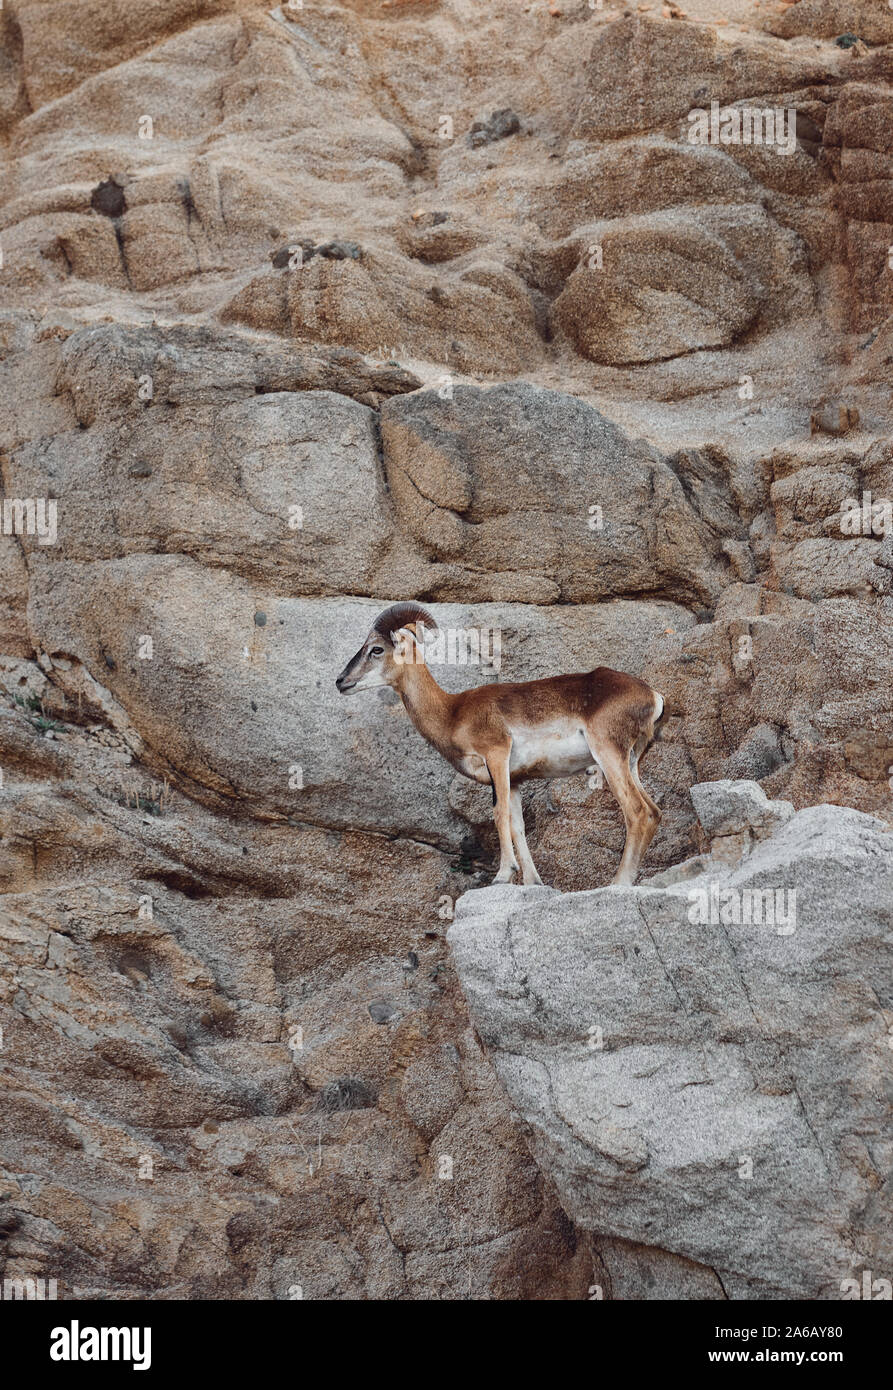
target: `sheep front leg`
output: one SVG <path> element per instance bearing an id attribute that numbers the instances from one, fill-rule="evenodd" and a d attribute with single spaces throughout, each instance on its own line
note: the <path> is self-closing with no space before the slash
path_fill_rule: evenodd
<path id="1" fill-rule="evenodd" d="M 500 864 L 494 883 L 504 883 L 511 881 L 513 871 L 517 871 L 519 866 L 514 852 L 511 829 L 511 793 L 509 767 L 511 748 L 510 743 L 506 749 L 491 753 L 487 760 L 495 800 L 494 817 L 500 843 Z"/>

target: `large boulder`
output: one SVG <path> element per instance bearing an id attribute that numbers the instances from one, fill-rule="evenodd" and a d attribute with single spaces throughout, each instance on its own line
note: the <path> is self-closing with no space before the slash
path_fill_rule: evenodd
<path id="1" fill-rule="evenodd" d="M 790 816 L 735 867 L 712 857 L 638 887 L 562 896 L 548 889 L 501 887 L 468 893 L 458 903 L 449 941 L 474 1023 L 528 1132 L 532 1152 L 576 1224 L 612 1238 L 637 1243 L 707 1267 L 700 1289 L 693 1279 L 686 1297 L 716 1297 L 712 1270 L 729 1298 L 783 1297 L 840 1298 L 845 1280 L 890 1264 L 889 1221 L 884 1192 L 890 1165 L 884 1089 L 890 1043 L 888 1001 L 893 979 L 885 942 L 893 925 L 893 834 L 884 822 L 846 808 L 819 805 Z M 766 807 L 729 784 L 699 798 L 720 830 L 739 823 L 752 804 L 755 831 L 765 830 Z"/>
<path id="2" fill-rule="evenodd" d="M 702 212 L 704 205 L 754 203 L 759 199 L 760 187 L 733 158 L 731 148 L 680 143 L 661 135 L 648 135 L 618 140 L 593 149 L 573 147 L 552 178 L 531 199 L 537 223 L 549 237 L 569 237 L 578 227 L 602 220 L 638 216 L 695 203 Z"/>
<path id="3" fill-rule="evenodd" d="M 155 0 L 136 13 L 122 0 L 88 0 L 75 11 L 61 0 L 17 0 L 11 5 L 21 38 L 22 60 L 27 72 L 29 97 L 34 110 L 60 97 L 91 76 L 129 60 L 141 51 L 159 43 L 187 25 L 235 9 L 234 0 Z"/>
<path id="4" fill-rule="evenodd" d="M 802 35 L 828 39 L 850 34 L 870 44 L 893 44 L 893 15 L 885 8 L 868 0 L 797 0 L 779 13 L 770 14 L 764 21 L 766 31 L 784 38 L 790 38 Z"/>
<path id="5" fill-rule="evenodd" d="M 6 483 L 10 497 L 53 497 L 60 517 L 52 557 L 78 561 L 114 559 L 129 553 L 174 552 L 297 592 L 369 592 L 393 544 L 393 527 L 380 467 L 377 419 L 371 405 L 392 390 L 412 389 L 419 381 L 400 368 L 375 365 L 349 350 L 295 351 L 237 334 L 185 329 L 164 334 L 152 328 L 99 327 L 77 330 L 60 343 L 13 355 L 1 370 L 11 394 L 3 413 L 12 446 Z M 29 391 L 35 355 L 56 379 L 52 407 Z M 21 542 L 27 549 L 42 550 L 42 541 L 25 535 Z"/>
<path id="6" fill-rule="evenodd" d="M 291 269 L 287 264 L 252 278 L 225 307 L 224 319 L 268 330 L 288 332 L 300 339 L 358 346 L 365 352 L 393 352 L 441 362 L 458 371 L 519 371 L 536 359 L 540 346 L 533 307 L 524 281 L 503 265 L 483 257 L 443 276 L 410 258 L 387 251 L 365 252 L 357 248 L 358 254 L 335 258 L 314 256 Z"/>
<path id="7" fill-rule="evenodd" d="M 554 306 L 555 318 L 583 357 L 614 365 L 638 363 L 731 344 L 762 316 L 770 320 L 806 311 L 812 302 L 802 246 L 794 233 L 782 231 L 762 209 L 737 205 L 667 211 L 592 225 L 572 238 L 582 256 Z"/>
<path id="8" fill-rule="evenodd" d="M 386 403 L 382 411 L 382 435 L 388 483 L 400 523 L 433 560 L 454 565 L 459 575 L 489 573 L 491 585 L 503 584 L 503 596 L 535 602 L 579 602 L 652 590 L 658 582 L 673 600 L 703 602 L 716 593 L 728 566 L 721 553 L 720 526 L 745 534 L 730 505 L 729 481 L 704 456 L 690 460 L 689 469 L 702 477 L 694 487 L 685 487 L 679 476 L 687 462 L 671 460 L 643 441 L 631 439 L 600 413 L 580 400 L 520 382 L 483 391 L 466 385 Z"/>
<path id="9" fill-rule="evenodd" d="M 650 16 L 628 16 L 602 29 L 593 47 L 586 71 L 586 90 L 578 108 L 572 134 L 576 139 L 601 140 L 666 126 L 680 119 L 694 108 L 709 108 L 712 100 L 725 104 L 747 98 L 774 105 L 774 97 L 827 81 L 836 70 L 837 58 L 794 55 L 764 41 L 724 42 L 711 26 L 692 23 L 667 23 Z"/>

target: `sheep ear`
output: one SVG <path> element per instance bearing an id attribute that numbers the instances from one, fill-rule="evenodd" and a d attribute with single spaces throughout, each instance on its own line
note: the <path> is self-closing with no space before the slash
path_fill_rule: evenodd
<path id="1" fill-rule="evenodd" d="M 424 663 L 424 651 L 415 634 L 410 627 L 403 627 L 392 633 L 392 639 L 395 649 L 395 660 L 400 664 Z"/>

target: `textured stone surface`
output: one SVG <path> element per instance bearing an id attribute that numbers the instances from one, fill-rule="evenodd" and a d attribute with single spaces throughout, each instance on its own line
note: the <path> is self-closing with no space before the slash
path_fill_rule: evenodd
<path id="1" fill-rule="evenodd" d="M 752 829 L 762 836 L 769 833 L 795 812 L 790 802 L 769 801 L 761 787 L 755 781 L 727 780 L 696 784 L 689 790 L 700 825 L 709 837 L 738 833 L 746 829 Z"/>
<path id="2" fill-rule="evenodd" d="M 781 231 L 762 210 L 720 206 L 627 218 L 618 223 L 594 224 L 586 231 L 591 243 L 601 248 L 602 264 L 591 270 L 585 260 L 571 276 L 555 305 L 556 320 L 583 356 L 613 365 L 634 364 L 729 344 L 749 329 L 763 312 L 778 319 L 781 307 L 793 317 L 810 294 L 804 274 L 804 248 L 795 235 Z"/>
<path id="3" fill-rule="evenodd" d="M 6 0 L 0 11 L 0 493 L 4 502 L 38 497 L 59 507 L 55 544 L 0 526 L 0 1111 L 0 1274 L 57 1275 L 62 1295 L 255 1297 L 526 1298 L 744 1297 L 765 1278 L 743 1241 L 725 1273 L 608 1204 L 604 1221 L 578 1220 L 537 1167 L 474 1030 L 443 939 L 454 900 L 492 877 L 495 848 L 488 792 L 458 780 L 387 697 L 338 698 L 333 680 L 385 603 L 416 597 L 447 626 L 489 626 L 501 635 L 501 671 L 459 665 L 437 673 L 450 689 L 609 665 L 639 672 L 666 695 L 666 719 L 641 773 L 664 811 L 644 872 L 683 886 L 712 862 L 688 792 L 692 784 L 752 778 L 775 803 L 849 805 L 886 821 L 893 815 L 893 541 L 879 532 L 840 530 L 845 498 L 893 498 L 889 410 L 893 333 L 890 19 L 880 3 L 800 0 L 780 14 L 745 0 L 686 0 L 687 20 L 606 5 L 518 6 L 515 0 L 354 0 L 293 10 L 261 0 Z M 554 890 L 597 890 L 615 871 L 624 830 L 610 793 L 582 777 L 524 791 L 530 845 Z M 689 143 L 687 112 L 712 100 L 796 109 L 797 150 Z M 872 964 L 831 957 L 821 978 L 857 1009 Z M 628 1180 L 645 1183 L 637 1139 L 599 1134 Z M 750 827 L 712 837 L 728 873 L 757 838 Z M 838 1080 L 839 1123 L 869 1117 Z M 674 978 L 705 969 L 700 937 Z M 783 1042 L 808 1051 L 808 1027 Z"/>
<path id="4" fill-rule="evenodd" d="M 382 411 L 382 436 L 388 481 L 399 520 L 433 559 L 457 566 L 456 586 L 481 588 L 480 574 L 489 575 L 491 588 L 534 602 L 580 602 L 659 588 L 669 597 L 706 600 L 719 584 L 725 567 L 717 532 L 723 523 L 744 531 L 729 502 L 727 482 L 705 461 L 717 494 L 717 511 L 707 516 L 687 491 L 676 467 L 643 441 L 630 439 L 585 403 L 523 384 L 481 390 L 459 386 L 447 401 L 435 393 L 420 393 L 390 402 Z"/>
<path id="5" fill-rule="evenodd" d="M 804 35 L 820 38 L 832 38 L 850 33 L 872 44 L 887 44 L 893 41 L 893 17 L 881 6 L 871 4 L 869 0 L 797 0 L 796 4 L 789 6 L 784 13 L 768 17 L 764 25 L 769 32 L 787 38 Z"/>
<path id="6" fill-rule="evenodd" d="M 473 1018 L 511 1100 L 528 1127 L 531 1148 L 575 1222 L 594 1231 L 653 1246 L 704 1266 L 701 1287 L 688 1287 L 682 1297 L 716 1298 L 715 1276 L 727 1297 L 840 1298 L 841 1283 L 872 1261 L 885 1268 L 889 1258 L 889 1205 L 883 1194 L 890 1158 L 885 1116 L 891 962 L 886 944 L 892 922 L 893 838 L 884 823 L 848 809 L 824 806 L 800 811 L 731 872 L 716 861 L 682 883 L 563 896 L 542 888 L 493 887 L 461 898 L 450 934 L 453 955 Z M 772 916 L 741 922 L 755 892 L 772 897 Z"/>

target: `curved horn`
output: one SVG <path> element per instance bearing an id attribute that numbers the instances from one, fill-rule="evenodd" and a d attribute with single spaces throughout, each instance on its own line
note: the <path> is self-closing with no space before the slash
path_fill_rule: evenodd
<path id="1" fill-rule="evenodd" d="M 373 625 L 375 631 L 387 638 L 399 629 L 415 623 L 421 623 L 429 630 L 436 631 L 438 625 L 429 612 L 418 603 L 410 602 L 403 602 L 391 606 L 382 612 Z"/>

